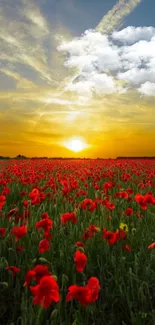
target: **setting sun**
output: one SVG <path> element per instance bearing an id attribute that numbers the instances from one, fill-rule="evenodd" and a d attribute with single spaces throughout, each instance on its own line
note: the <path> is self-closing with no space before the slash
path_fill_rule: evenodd
<path id="1" fill-rule="evenodd" d="M 83 150 L 87 147 L 87 145 L 83 139 L 79 138 L 73 138 L 69 139 L 66 143 L 65 141 L 65 147 L 72 151 L 77 152 L 79 152 Z"/>

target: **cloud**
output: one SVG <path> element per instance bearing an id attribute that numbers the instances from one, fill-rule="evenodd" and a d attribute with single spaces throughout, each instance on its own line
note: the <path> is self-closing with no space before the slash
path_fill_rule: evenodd
<path id="1" fill-rule="evenodd" d="M 117 74 L 117 78 L 121 80 L 127 81 L 128 82 L 133 86 L 137 86 L 149 80 L 153 82 L 154 80 L 155 82 L 155 68 L 153 72 L 153 69 L 140 69 L 136 67 L 131 68 L 131 69 L 124 72 L 121 72 Z"/>
<path id="2" fill-rule="evenodd" d="M 2 9 L 1 7 L 0 22 L 0 27 L 1 31 L 0 36 L 0 43 L 1 51 L 0 58 L 3 62 L 3 66 L 8 69 L 9 69 L 8 63 L 10 63 L 16 67 L 16 64 L 20 63 L 25 65 L 31 67 L 32 70 L 36 71 L 41 79 L 48 83 L 52 84 L 54 81 L 48 67 L 48 61 L 47 54 L 44 47 L 44 42 L 49 34 L 48 27 L 46 21 L 41 13 L 39 8 L 33 2 L 22 0 L 19 6 L 17 1 L 14 6 L 10 5 L 4 2 Z"/>
<path id="3" fill-rule="evenodd" d="M 16 72 L 12 71 L 11 69 L 9 70 L 5 68 L 0 68 L 0 72 L 1 72 L 14 79 L 17 83 L 16 82 L 16 87 L 22 89 L 29 89 L 36 88 L 36 86 L 32 81 L 25 78 L 22 78 L 21 75 Z"/>
<path id="4" fill-rule="evenodd" d="M 85 95 L 89 97 L 91 97 L 93 92 L 97 94 L 97 95 L 104 94 L 110 94 L 116 92 L 123 92 L 123 88 L 121 86 L 117 85 L 112 76 L 108 76 L 107 74 L 103 73 L 101 74 L 97 72 L 93 71 L 91 73 L 87 74 L 85 74 L 85 79 L 77 81 L 77 82 L 70 84 L 66 87 L 66 90 L 76 91 L 79 95 Z"/>
<path id="5" fill-rule="evenodd" d="M 64 99 L 60 98 L 56 98 L 50 97 L 52 98 L 48 97 L 50 98 L 45 99 L 47 98 L 44 99 L 43 97 L 43 101 L 44 101 L 48 104 L 53 103 L 61 105 L 68 105 L 72 104 L 72 101 L 71 101 Z"/>
<path id="6" fill-rule="evenodd" d="M 20 78 L 19 74 L 13 71 L 5 69 L 6 68 L 2 68 L 1 67 L 0 72 L 2 72 L 8 76 L 16 80 L 19 80 Z"/>
<path id="7" fill-rule="evenodd" d="M 78 38 L 76 38 L 71 41 L 62 43 L 57 49 L 66 55 L 66 59 L 64 65 L 69 68 L 74 68 L 76 72 L 74 77 L 66 86 L 66 90 L 74 91 L 80 94 L 91 97 L 93 93 L 100 94 L 110 94 L 115 92 L 122 93 L 126 92 L 130 89 L 135 89 L 140 92 L 141 85 L 148 81 L 152 83 L 155 82 L 155 28 L 151 27 L 134 27 L 130 26 L 118 32 L 113 33 L 109 35 L 104 35 L 93 30 L 87 31 Z"/>
<path id="8" fill-rule="evenodd" d="M 146 82 L 140 86 L 139 91 L 144 95 L 151 96 L 155 96 L 155 82 L 153 83 L 152 83 L 149 81 Z"/>
<path id="9" fill-rule="evenodd" d="M 22 15 L 24 16 L 40 29 L 43 33 L 48 34 L 49 32 L 48 24 L 47 23 L 45 19 L 41 13 L 40 8 L 36 6 L 36 5 L 33 1 L 27 0 L 22 0 L 23 6 L 21 12 Z"/>
<path id="10" fill-rule="evenodd" d="M 151 39 L 155 34 L 155 28 L 151 26 L 149 27 L 140 27 L 128 26 L 128 27 L 122 30 L 118 31 L 114 31 L 112 34 L 112 38 L 119 41 L 124 43 L 127 44 L 134 44 L 135 42 L 143 40 L 150 41 Z"/>
<path id="11" fill-rule="evenodd" d="M 128 15 L 135 9 L 137 5 L 141 3 L 141 0 L 128 0 L 130 1 L 124 0 L 119 0 L 115 6 L 102 18 L 98 25 L 97 25 L 95 30 L 103 33 L 108 34 L 112 32 L 115 29 L 120 27 L 122 23 L 123 18 Z"/>

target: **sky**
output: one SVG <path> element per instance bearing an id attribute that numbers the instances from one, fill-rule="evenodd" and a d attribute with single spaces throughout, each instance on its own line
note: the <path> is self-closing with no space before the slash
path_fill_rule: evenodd
<path id="1" fill-rule="evenodd" d="M 13 157 L 20 154 L 30 157 L 35 156 L 62 157 L 92 157 L 114 158 L 118 156 L 155 156 L 155 22 L 154 18 L 155 6 L 155 0 L 36 0 L 14 0 L 13 5 L 11 0 L 1 0 L 0 5 L 0 144 L 0 155 Z M 82 140 L 86 143 L 86 147 L 83 151 L 76 153 L 66 148 L 65 144 L 75 137 Z"/>

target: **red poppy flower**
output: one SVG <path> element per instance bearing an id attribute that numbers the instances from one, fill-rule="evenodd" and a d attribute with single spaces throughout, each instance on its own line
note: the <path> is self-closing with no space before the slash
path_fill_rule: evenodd
<path id="1" fill-rule="evenodd" d="M 52 228 L 52 224 L 53 224 L 52 220 L 48 218 L 43 218 L 42 220 L 38 221 L 35 225 L 36 229 L 37 227 L 39 231 L 40 229 L 41 228 L 42 228 L 46 231 L 50 230 Z"/>
<path id="2" fill-rule="evenodd" d="M 89 208 L 93 203 L 92 199 L 87 198 L 86 200 L 85 198 L 81 204 L 81 208 L 84 210 L 86 210 L 88 206 Z"/>
<path id="3" fill-rule="evenodd" d="M 39 304 L 45 308 L 47 308 L 51 305 L 53 301 L 57 303 L 60 299 L 59 288 L 57 283 L 54 277 L 50 276 L 45 276 L 43 277 L 42 277 L 39 284 L 33 287 L 34 286 L 30 286 L 30 289 L 34 297 L 33 302 L 34 306 L 35 305 Z"/>
<path id="4" fill-rule="evenodd" d="M 93 233 L 91 234 L 95 234 L 99 231 L 98 230 L 96 225 L 90 225 L 87 229 Z"/>
<path id="5" fill-rule="evenodd" d="M 95 277 L 91 277 L 88 281 L 87 287 L 88 287 L 91 292 L 91 302 L 93 302 L 97 300 L 98 298 L 98 296 L 100 288 L 99 280 Z"/>
<path id="6" fill-rule="evenodd" d="M 48 266 L 45 266 L 41 264 L 39 264 L 35 266 L 32 270 L 28 270 L 26 274 L 24 285 L 25 286 L 29 286 L 31 279 L 35 280 L 37 284 L 38 284 L 43 276 L 47 276 L 52 274 L 51 273 L 50 271 L 49 273 Z"/>
<path id="7" fill-rule="evenodd" d="M 24 286 L 29 286 L 32 278 L 33 279 L 35 280 L 35 276 L 36 274 L 34 270 L 33 269 L 28 271 L 27 271 L 25 279 Z"/>
<path id="8" fill-rule="evenodd" d="M 123 239 L 123 240 L 127 238 L 127 235 L 123 229 L 120 229 L 117 231 L 118 239 Z"/>
<path id="9" fill-rule="evenodd" d="M 26 209 L 28 206 L 28 200 L 24 200 L 23 203 L 23 205 Z"/>
<path id="10" fill-rule="evenodd" d="M 29 194 L 30 200 L 31 198 L 31 203 L 32 205 L 36 205 L 40 203 L 40 195 L 39 190 L 35 188 L 35 189 L 32 190 Z"/>
<path id="11" fill-rule="evenodd" d="M 44 212 L 41 217 L 43 219 L 48 219 L 49 217 L 48 213 Z"/>
<path id="12" fill-rule="evenodd" d="M 103 234 L 102 238 L 105 239 L 107 239 L 109 244 L 109 245 L 113 245 L 116 244 L 119 239 L 118 233 L 116 232 L 107 231 L 107 229 L 105 229 L 103 230 Z"/>
<path id="13" fill-rule="evenodd" d="M 49 267 L 41 264 L 39 264 L 37 265 L 32 269 L 34 270 L 36 275 L 35 278 L 36 282 L 39 283 L 41 278 L 46 275 L 47 277 L 47 275 L 51 275 L 51 272 L 49 272 L 48 268 Z"/>
<path id="14" fill-rule="evenodd" d="M 8 187 L 4 188 L 3 192 L 2 190 L 2 195 L 4 195 L 4 196 L 10 193 L 10 188 L 6 188 Z"/>
<path id="15" fill-rule="evenodd" d="M 3 237 L 5 236 L 6 232 L 7 229 L 5 228 L 0 228 L 0 236 Z"/>
<path id="16" fill-rule="evenodd" d="M 106 192 L 113 187 L 113 184 L 110 182 L 106 182 L 103 184 L 103 188 L 105 192 Z"/>
<path id="17" fill-rule="evenodd" d="M 123 191 L 119 193 L 119 197 L 122 198 L 123 198 L 127 199 L 128 197 L 128 193 L 124 191 Z"/>
<path id="18" fill-rule="evenodd" d="M 70 221 L 71 222 L 74 224 L 78 223 L 76 222 L 78 221 L 76 216 L 74 212 L 70 212 L 72 213 L 64 213 L 61 217 L 61 222 L 65 224 Z"/>
<path id="19" fill-rule="evenodd" d="M 148 246 L 148 249 L 154 249 L 155 247 L 155 242 L 154 242 Z"/>
<path id="20" fill-rule="evenodd" d="M 1 210 L 4 205 L 6 200 L 6 196 L 2 195 L 0 195 L 0 208 Z"/>
<path id="21" fill-rule="evenodd" d="M 20 240 L 21 238 L 27 234 L 27 227 L 25 226 L 19 226 L 21 227 L 16 226 L 12 228 L 12 234 L 16 237 L 16 241 Z"/>
<path id="22" fill-rule="evenodd" d="M 86 285 L 85 287 L 75 285 L 71 285 L 68 289 L 68 292 L 66 297 L 66 301 L 68 302 L 74 299 L 78 300 L 79 301 L 81 305 L 86 306 L 88 303 L 89 305 L 89 291 Z"/>
<path id="23" fill-rule="evenodd" d="M 138 193 L 135 195 L 135 199 L 136 201 L 144 211 L 145 210 L 147 209 L 147 203 L 144 198 L 144 196 Z"/>
<path id="24" fill-rule="evenodd" d="M 84 269 L 86 265 L 87 261 L 87 257 L 84 253 L 79 251 L 80 250 L 77 250 L 74 255 L 74 261 L 76 265 L 76 270 L 79 272 L 83 272 Z"/>
<path id="25" fill-rule="evenodd" d="M 131 250 L 131 246 L 127 244 L 123 246 L 123 250 L 130 252 Z"/>
<path id="26" fill-rule="evenodd" d="M 44 239 L 40 241 L 38 251 L 39 249 L 39 253 L 43 253 L 49 250 L 50 246 L 49 240 L 48 239 Z"/>
<path id="27" fill-rule="evenodd" d="M 88 284 L 85 286 L 81 286 L 73 285 L 68 288 L 68 292 L 66 297 L 66 301 L 68 302 L 74 299 L 78 300 L 83 306 L 85 306 L 91 303 L 92 303 L 98 299 L 99 289 L 100 291 L 100 285 L 98 279 L 94 277 L 92 277 L 88 280 Z"/>
<path id="28" fill-rule="evenodd" d="M 145 203 L 148 204 L 154 205 L 155 203 L 155 199 L 152 194 L 147 193 L 144 197 L 144 205 Z"/>
<path id="29" fill-rule="evenodd" d="M 78 247 L 80 247 L 84 248 L 84 243 L 83 243 L 79 241 L 78 242 L 77 241 L 75 245 Z"/>
<path id="30" fill-rule="evenodd" d="M 86 240 L 87 240 L 93 236 L 98 232 L 98 227 L 95 225 L 90 225 L 86 230 L 82 236 L 83 239 Z"/>
<path id="31" fill-rule="evenodd" d="M 4 269 L 6 270 L 8 270 L 12 271 L 13 276 L 17 275 L 15 274 L 21 272 L 21 269 L 15 266 L 9 266 Z"/>
<path id="32" fill-rule="evenodd" d="M 38 196 L 39 194 L 39 190 L 35 188 L 34 188 L 29 195 L 30 197 L 30 198 L 34 196 L 32 195 Z"/>
<path id="33" fill-rule="evenodd" d="M 106 208 L 110 210 L 114 210 L 115 208 L 115 204 L 111 202 L 107 201 L 105 203 Z"/>
<path id="34" fill-rule="evenodd" d="M 48 231 L 44 231 L 44 235 L 47 240 L 51 240 L 52 238 L 52 234 Z"/>
<path id="35" fill-rule="evenodd" d="M 88 229 L 83 233 L 82 238 L 85 240 L 87 240 L 92 237 L 92 232 Z"/>
<path id="36" fill-rule="evenodd" d="M 131 216 L 133 213 L 133 209 L 129 207 L 126 209 L 125 215 L 127 216 Z"/>
<path id="37" fill-rule="evenodd" d="M 21 191 L 20 194 L 21 196 L 25 196 L 26 195 L 26 191 Z"/>

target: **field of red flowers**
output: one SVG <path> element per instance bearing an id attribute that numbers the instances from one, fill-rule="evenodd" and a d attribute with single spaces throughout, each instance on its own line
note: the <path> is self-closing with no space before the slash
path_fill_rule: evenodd
<path id="1" fill-rule="evenodd" d="M 7 325 L 134 325 L 155 325 L 155 160 L 26 160 L 7 160 L 0 162 L 0 325 Z"/>

